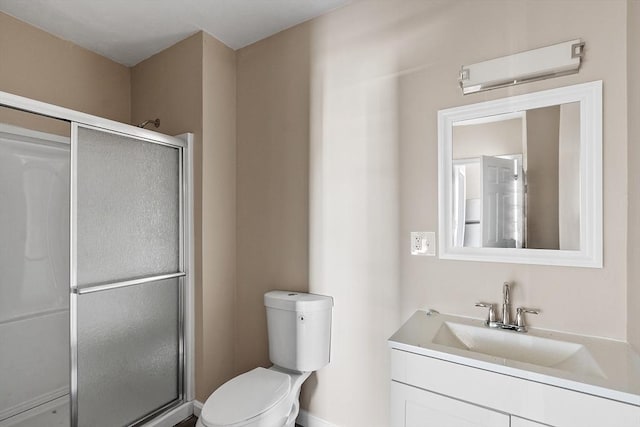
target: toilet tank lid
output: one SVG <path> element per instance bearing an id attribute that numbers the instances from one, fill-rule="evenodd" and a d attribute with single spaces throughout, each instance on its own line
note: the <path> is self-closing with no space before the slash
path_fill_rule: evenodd
<path id="1" fill-rule="evenodd" d="M 275 290 L 265 293 L 264 298 L 264 304 L 267 307 L 290 311 L 303 312 L 330 310 L 333 305 L 333 298 L 329 296 L 307 293 L 288 291 Z"/>

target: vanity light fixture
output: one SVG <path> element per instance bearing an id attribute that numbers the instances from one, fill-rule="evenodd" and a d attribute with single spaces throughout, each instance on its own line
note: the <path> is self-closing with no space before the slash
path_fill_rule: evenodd
<path id="1" fill-rule="evenodd" d="M 462 65 L 459 77 L 459 83 L 464 95 L 481 91 L 513 85 L 565 75 L 578 73 L 586 44 L 579 39 L 569 41 L 545 47 L 468 65 Z"/>

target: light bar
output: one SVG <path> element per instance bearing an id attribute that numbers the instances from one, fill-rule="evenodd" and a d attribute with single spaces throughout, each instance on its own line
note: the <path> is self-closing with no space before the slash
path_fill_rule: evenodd
<path id="1" fill-rule="evenodd" d="M 463 94 L 468 94 L 486 90 L 564 75 L 578 73 L 586 44 L 579 39 L 576 39 L 554 45 L 506 56 L 465 66 L 463 65 L 460 72 L 459 81 Z"/>

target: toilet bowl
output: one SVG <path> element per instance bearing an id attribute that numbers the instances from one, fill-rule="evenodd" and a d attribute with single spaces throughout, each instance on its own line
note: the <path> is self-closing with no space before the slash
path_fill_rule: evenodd
<path id="1" fill-rule="evenodd" d="M 279 426 L 293 427 L 299 411 L 298 400 L 302 384 L 312 372 L 299 373 L 290 372 L 274 366 L 268 369 L 257 368 L 236 377 L 217 389 L 207 400 L 202 409 L 196 427 L 254 427 Z"/>
<path id="2" fill-rule="evenodd" d="M 265 294 L 264 299 L 267 315 L 267 324 L 269 343 L 269 358 L 275 365 L 268 369 L 259 367 L 231 379 L 214 391 L 204 404 L 196 427 L 294 427 L 299 410 L 299 396 L 302 385 L 312 372 L 328 365 L 330 356 L 331 319 L 333 299 L 327 296 L 285 291 L 272 291 Z"/>

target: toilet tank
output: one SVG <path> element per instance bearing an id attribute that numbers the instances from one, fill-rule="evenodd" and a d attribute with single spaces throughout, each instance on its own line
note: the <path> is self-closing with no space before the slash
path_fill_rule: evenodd
<path id="1" fill-rule="evenodd" d="M 308 372 L 317 370 L 328 364 L 330 359 L 331 329 L 333 297 L 306 293 L 283 291 L 269 291 L 264 296 L 264 303 L 266 308 L 270 359 L 274 365 L 301 372 Z"/>

